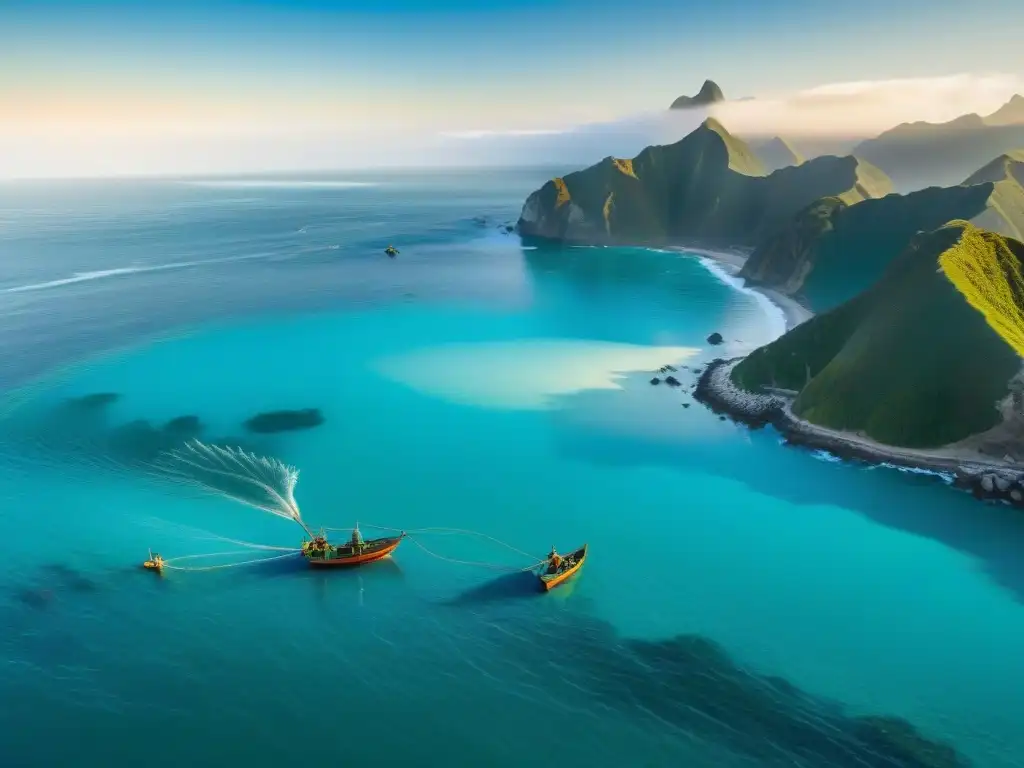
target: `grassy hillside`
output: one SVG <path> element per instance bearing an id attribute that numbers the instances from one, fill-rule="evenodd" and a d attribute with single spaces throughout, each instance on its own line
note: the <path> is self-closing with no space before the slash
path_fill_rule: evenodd
<path id="1" fill-rule="evenodd" d="M 850 207 L 837 200 L 818 201 L 792 218 L 789 224 L 757 247 L 741 273 L 742 277 L 792 293 L 800 293 L 815 310 L 829 309 L 851 298 L 874 283 L 892 260 L 917 232 L 933 230 L 954 219 L 965 219 L 984 229 L 1024 241 L 1024 186 L 1017 180 L 1024 177 L 1024 164 L 1016 159 L 1018 153 L 1010 153 L 985 166 L 970 177 L 971 186 L 926 189 L 907 195 L 891 195 Z"/>
<path id="2" fill-rule="evenodd" d="M 904 447 L 930 447 L 952 443 L 995 426 L 999 418 L 996 403 L 1007 395 L 1007 382 L 1019 370 L 1024 346 L 1024 244 L 958 221 L 932 232 L 919 234 L 870 289 L 831 311 L 810 320 L 750 356 L 736 367 L 732 376 L 738 385 L 753 391 L 767 384 L 800 391 L 793 410 L 801 417 L 825 427 L 860 432 L 880 442 Z"/>
<path id="3" fill-rule="evenodd" d="M 632 160 L 608 158 L 589 168 L 549 182 L 527 199 L 518 224 L 521 234 L 577 242 L 621 242 L 646 243 L 685 239 L 715 240 L 734 244 L 755 243 L 779 230 L 793 214 L 822 196 L 836 196 L 849 203 L 886 194 L 892 188 L 883 173 L 854 158 L 823 157 L 796 167 L 784 168 L 766 177 L 763 165 L 746 143 L 728 133 L 717 121 L 710 120 L 673 145 L 648 147 Z"/>
<path id="4" fill-rule="evenodd" d="M 941 124 L 917 123 L 900 125 L 856 146 L 853 153 L 881 169 L 891 178 L 897 190 L 905 192 L 932 186 L 954 186 L 992 158 L 1024 146 L 1024 121 L 1015 119 L 1021 107 L 1013 99 L 1000 110 L 987 118 L 972 114 Z"/>
<path id="5" fill-rule="evenodd" d="M 776 136 L 764 141 L 750 142 L 751 147 L 766 169 L 772 171 L 791 166 L 799 165 L 805 162 L 805 158 L 789 143 L 785 139 Z"/>

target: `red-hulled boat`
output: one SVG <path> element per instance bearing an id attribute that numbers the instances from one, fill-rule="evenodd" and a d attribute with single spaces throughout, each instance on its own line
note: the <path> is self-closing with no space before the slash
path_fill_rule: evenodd
<path id="1" fill-rule="evenodd" d="M 329 568 L 361 565 L 388 557 L 399 545 L 405 536 L 404 532 L 396 536 L 362 540 L 357 528 L 352 539 L 347 544 L 340 546 L 331 545 L 322 532 L 308 541 L 302 542 L 302 553 L 312 568 Z"/>

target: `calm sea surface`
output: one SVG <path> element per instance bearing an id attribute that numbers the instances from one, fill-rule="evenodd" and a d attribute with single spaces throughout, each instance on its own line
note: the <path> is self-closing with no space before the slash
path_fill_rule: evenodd
<path id="1" fill-rule="evenodd" d="M 692 255 L 634 249 L 536 248 L 503 231 L 545 171 L 174 181 L 12 183 L 0 187 L 0 352 L 0 766 L 275 766 L 327 760 L 339 765 L 512 766 L 584 760 L 591 766 L 941 766 L 955 764 L 927 741 L 947 743 L 978 767 L 1024 766 L 1024 516 L 977 503 L 933 478 L 837 463 L 781 445 L 772 430 L 748 432 L 707 412 L 689 397 L 695 368 L 721 354 L 737 354 L 779 335 L 780 313 Z M 483 537 L 424 532 L 403 543 L 392 560 L 348 572 L 317 574 L 288 558 L 251 566 L 156 576 L 138 568 L 150 547 L 169 558 L 237 549 L 212 535 L 281 547 L 296 547 L 303 531 L 288 520 L 154 476 L 150 468 L 182 424 L 186 432 L 282 460 L 301 470 L 294 495 L 312 526 L 415 529 L 447 527 L 482 532 L 535 557 L 589 543 L 591 556 L 579 578 L 547 595 L 537 594 L 526 557 Z M 265 435 L 248 432 L 243 422 L 262 411 L 319 408 L 326 421 L 314 429 Z M 679 366 L 680 389 L 647 383 L 665 363 Z M 116 392 L 111 402 L 69 405 L 69 398 Z M 199 566 L 232 561 L 223 556 L 179 562 Z M 726 336 L 724 349 L 704 343 L 713 330 Z M 277 553 L 246 549 L 235 561 Z"/>

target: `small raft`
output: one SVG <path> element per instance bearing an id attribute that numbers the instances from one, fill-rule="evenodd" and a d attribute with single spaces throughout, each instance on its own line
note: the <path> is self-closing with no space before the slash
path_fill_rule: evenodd
<path id="1" fill-rule="evenodd" d="M 155 554 L 150 550 L 149 555 L 150 555 L 149 559 L 143 562 L 143 568 L 158 572 L 162 572 L 165 562 L 161 555 Z"/>
<path id="2" fill-rule="evenodd" d="M 382 559 L 389 556 L 398 547 L 405 536 L 404 532 L 400 535 L 367 540 L 361 546 L 355 547 L 350 544 L 339 546 L 330 545 L 323 536 L 302 543 L 302 554 L 312 568 L 326 568 L 356 566 Z"/>
<path id="3" fill-rule="evenodd" d="M 537 575 L 544 589 L 548 591 L 572 578 L 582 567 L 586 558 L 588 545 L 584 544 L 581 548 L 563 557 L 558 568 L 553 570 L 550 564 L 546 564 L 538 570 Z"/>

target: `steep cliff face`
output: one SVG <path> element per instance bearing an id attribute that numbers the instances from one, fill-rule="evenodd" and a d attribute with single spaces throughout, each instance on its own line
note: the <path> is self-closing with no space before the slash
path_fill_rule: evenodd
<path id="1" fill-rule="evenodd" d="M 874 283 L 896 255 L 902 251 L 917 232 L 934 230 L 953 220 L 967 220 L 981 228 L 1018 239 L 1024 239 L 1024 189 L 1014 174 L 1024 177 L 1024 165 L 1009 155 L 989 164 L 968 179 L 971 184 L 945 188 L 931 188 L 907 195 L 892 195 L 853 206 L 834 200 L 820 200 L 795 215 L 778 233 L 759 244 L 740 273 L 744 278 L 790 293 L 800 293 L 817 311 L 826 310 L 848 300 Z"/>
<path id="2" fill-rule="evenodd" d="M 819 254 L 835 231 L 837 218 L 849 206 L 837 197 L 827 197 L 816 201 L 798 213 L 774 235 L 758 246 L 745 263 L 740 274 L 747 280 L 775 288 L 789 294 L 800 292 L 819 259 Z"/>
<path id="3" fill-rule="evenodd" d="M 826 313 L 812 319 L 750 355 L 733 370 L 733 381 L 751 392 L 767 385 L 792 389 L 800 393 L 793 406 L 795 414 L 823 427 L 863 433 L 881 443 L 909 447 L 932 447 L 959 441 L 995 426 L 1001 418 L 997 405 L 1009 395 L 1009 383 L 1020 369 L 1024 345 L 1024 243 L 979 229 L 961 220 L 929 233 L 918 234 L 870 289 Z"/>
<path id="4" fill-rule="evenodd" d="M 608 158 L 590 168 L 550 181 L 528 198 L 518 223 L 521 234 L 571 242 L 606 243 L 619 242 L 654 243 L 685 239 L 722 241 L 732 244 L 753 244 L 776 232 L 792 215 L 819 198 L 834 195 L 849 204 L 888 193 L 892 188 L 883 173 L 856 158 L 822 157 L 796 167 L 788 167 L 766 176 L 763 166 L 748 145 L 728 133 L 717 121 L 710 120 L 673 145 L 648 147 L 630 161 Z"/>

